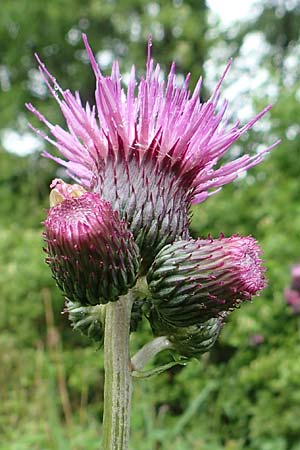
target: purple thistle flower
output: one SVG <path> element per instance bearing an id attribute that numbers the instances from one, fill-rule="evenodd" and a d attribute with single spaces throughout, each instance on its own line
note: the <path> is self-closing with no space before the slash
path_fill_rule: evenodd
<path id="1" fill-rule="evenodd" d="M 259 334 L 255 334 L 251 336 L 250 336 L 249 340 L 249 344 L 253 347 L 259 346 L 259 345 L 263 344 L 265 339 L 263 335 Z"/>
<path id="2" fill-rule="evenodd" d="M 49 128 L 52 138 L 35 129 L 35 131 L 58 149 L 64 159 L 58 158 L 46 152 L 43 154 L 66 167 L 67 173 L 87 189 L 98 193 L 101 197 L 110 202 L 112 206 L 127 223 L 139 245 L 145 268 L 149 267 L 155 255 L 166 244 L 179 238 L 188 239 L 189 211 L 190 203 L 199 203 L 220 190 L 222 186 L 236 179 L 240 173 L 261 162 L 269 150 L 274 147 L 277 143 L 251 156 L 247 154 L 219 166 L 218 161 L 228 152 L 229 148 L 269 110 L 269 106 L 242 127 L 238 123 L 228 126 L 227 101 L 220 101 L 220 87 L 232 61 L 227 66 L 211 97 L 207 102 L 200 103 L 201 78 L 198 82 L 193 93 L 188 90 L 189 74 L 181 88 L 176 85 L 175 66 L 173 62 L 166 82 L 161 80 L 161 71 L 159 65 L 155 66 L 151 57 L 151 42 L 149 38 L 146 76 L 137 84 L 134 65 L 131 70 L 127 91 L 122 86 L 118 63 L 114 61 L 111 76 L 105 77 L 99 69 L 85 35 L 82 35 L 96 79 L 95 106 L 82 105 L 79 93 L 72 94 L 69 90 L 63 90 L 38 57 L 39 69 L 50 91 L 58 103 L 65 118 L 68 130 L 52 124 L 30 104 L 26 106 Z"/>
<path id="3" fill-rule="evenodd" d="M 139 266 L 139 251 L 131 233 L 128 229 L 125 222 L 119 220 L 118 213 L 112 210 L 111 205 L 94 193 L 78 191 L 77 185 L 72 192 L 72 186 L 67 185 L 60 180 L 55 180 L 53 184 L 55 195 L 52 194 L 52 200 L 59 197 L 59 202 L 50 208 L 45 224 L 44 239 L 47 245 L 45 250 L 48 255 L 46 260 L 58 285 L 70 301 L 78 302 L 82 305 L 104 303 L 117 300 L 119 295 L 126 294 L 129 288 L 135 284 Z"/>
<path id="4" fill-rule="evenodd" d="M 300 264 L 296 264 L 291 267 L 292 282 L 290 287 L 285 288 L 284 293 L 285 299 L 287 303 L 291 308 L 294 314 L 298 314 L 300 311 Z"/>
<path id="5" fill-rule="evenodd" d="M 300 294 L 299 290 L 295 290 L 290 288 L 285 288 L 284 294 L 287 304 L 291 307 L 292 311 L 294 314 L 298 314 L 300 311 Z"/>
<path id="6" fill-rule="evenodd" d="M 225 312 L 230 311 L 239 306 L 244 300 L 249 300 L 265 287 L 264 269 L 260 257 L 260 249 L 255 239 L 251 237 L 241 237 L 236 235 L 228 238 L 221 236 L 217 239 L 178 241 L 166 246 L 157 256 L 148 273 L 147 277 L 155 308 L 161 319 L 172 326 L 184 327 L 198 324 L 214 317 L 223 316 Z"/>
<path id="7" fill-rule="evenodd" d="M 292 282 L 291 286 L 292 288 L 300 291 L 300 264 L 296 264 L 291 267 Z"/>

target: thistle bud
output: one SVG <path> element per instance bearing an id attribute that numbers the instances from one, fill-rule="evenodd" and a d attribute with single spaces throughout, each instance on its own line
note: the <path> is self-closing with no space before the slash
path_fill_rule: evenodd
<path id="1" fill-rule="evenodd" d="M 244 237 L 234 236 L 227 238 L 221 235 L 219 239 L 195 240 L 182 240 L 166 246 L 160 251 L 150 269 L 147 277 L 150 291 L 153 298 L 153 303 L 163 321 L 173 326 L 184 327 L 190 326 L 205 322 L 237 307 L 242 302 L 250 299 L 265 287 L 264 270 L 261 264 L 260 249 L 256 241 L 251 237 Z"/>
<path id="2" fill-rule="evenodd" d="M 138 298 L 134 300 L 132 307 L 131 313 L 130 328 L 130 332 L 134 332 L 137 331 L 138 327 L 140 324 L 142 320 L 143 316 L 143 307 L 145 304 L 145 299 L 141 298 L 142 299 L 139 299 Z"/>
<path id="3" fill-rule="evenodd" d="M 159 336 L 167 336 L 169 340 L 172 344 L 172 348 L 181 356 L 188 358 L 199 358 L 204 353 L 208 352 L 213 346 L 218 338 L 226 317 L 226 313 L 224 313 L 217 318 L 212 318 L 205 322 L 186 327 L 179 327 L 173 326 L 165 322 L 160 316 L 156 309 L 152 308 L 148 317 L 154 335 Z"/>
<path id="4" fill-rule="evenodd" d="M 69 319 L 74 330 L 80 331 L 81 333 L 89 338 L 100 346 L 102 346 L 104 338 L 103 313 L 104 315 L 103 305 L 87 306 L 82 306 L 81 304 L 72 302 L 67 299 L 64 312 L 68 314 Z"/>
<path id="5" fill-rule="evenodd" d="M 204 323 L 182 328 L 177 327 L 173 334 L 169 335 L 169 339 L 172 343 L 176 351 L 182 356 L 189 358 L 199 358 L 204 353 L 208 352 L 214 345 L 219 335 L 223 325 L 223 321 L 222 318 L 212 318 L 205 322 Z"/>
<path id="6" fill-rule="evenodd" d="M 139 267 L 139 251 L 131 233 L 128 229 L 124 221 L 120 221 L 117 212 L 113 211 L 111 205 L 94 193 L 78 191 L 77 186 L 75 195 L 73 189 L 66 189 L 63 182 L 54 188 L 65 198 L 50 208 L 45 224 L 45 231 L 44 236 L 47 246 L 45 250 L 48 255 L 47 262 L 59 287 L 70 301 L 79 303 L 83 305 L 103 303 L 117 300 L 119 296 L 127 293 L 128 289 L 134 285 Z"/>
<path id="7" fill-rule="evenodd" d="M 105 305 L 98 304 L 93 306 L 84 306 L 77 302 L 73 302 L 69 300 L 66 300 L 64 313 L 67 313 L 73 329 L 78 331 L 83 335 L 89 338 L 100 347 L 102 346 L 104 341 L 105 315 Z M 142 318 L 142 307 L 144 302 L 142 301 L 135 301 L 132 308 L 130 324 L 130 332 L 136 331 L 139 324 Z"/>

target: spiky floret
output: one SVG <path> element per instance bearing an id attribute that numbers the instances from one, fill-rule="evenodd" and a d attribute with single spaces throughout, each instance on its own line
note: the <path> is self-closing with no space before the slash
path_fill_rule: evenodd
<path id="1" fill-rule="evenodd" d="M 155 308 L 161 319 L 173 326 L 183 327 L 198 324 L 238 307 L 241 302 L 250 299 L 265 287 L 264 270 L 260 256 L 261 251 L 255 239 L 251 237 L 241 237 L 236 235 L 228 238 L 221 236 L 217 239 L 197 240 L 185 240 L 177 241 L 163 248 L 157 256 L 147 275 L 150 290 Z"/>
<path id="2" fill-rule="evenodd" d="M 49 199 L 50 207 L 54 206 L 64 201 L 64 200 L 79 197 L 87 191 L 80 185 L 76 184 L 70 184 L 66 183 L 61 179 L 56 178 L 51 182 L 50 187 L 51 189 Z"/>
<path id="3" fill-rule="evenodd" d="M 139 250 L 125 222 L 120 220 L 117 212 L 113 211 L 109 203 L 100 198 L 98 194 L 86 192 L 77 197 L 71 195 L 50 209 L 45 224 L 44 238 L 47 244 L 46 251 L 49 256 L 46 260 L 50 267 L 57 283 L 68 299 L 74 302 L 78 302 L 83 305 L 90 304 L 104 303 L 117 300 L 120 295 L 126 294 L 129 288 L 135 283 L 139 268 Z"/>
<path id="4" fill-rule="evenodd" d="M 45 153 L 49 157 L 66 167 L 68 174 L 88 189 L 100 193 L 102 197 L 112 203 L 112 207 L 127 221 L 141 249 L 144 260 L 152 260 L 163 244 L 171 242 L 176 238 L 187 238 L 189 204 L 199 203 L 234 179 L 242 172 L 259 163 L 272 146 L 251 156 L 247 154 L 220 166 L 219 161 L 235 141 L 258 121 L 270 107 L 265 109 L 248 123 L 240 127 L 238 122 L 229 127 L 227 113 L 227 101 L 220 102 L 220 86 L 231 63 L 230 61 L 210 99 L 202 104 L 200 100 L 201 79 L 192 94 L 188 89 L 189 74 L 180 88 L 176 84 L 175 63 L 171 67 L 167 81 L 162 80 L 160 67 L 154 64 L 150 54 L 151 42 L 149 38 L 146 76 L 137 84 L 134 66 L 131 71 L 126 92 L 122 87 L 118 63 L 113 63 L 111 77 L 103 77 L 84 34 L 83 39 L 96 77 L 95 106 L 83 106 L 78 91 L 74 95 L 68 90 L 63 91 L 38 57 L 39 68 L 52 94 L 57 101 L 66 120 L 68 131 L 57 125 L 53 125 L 31 105 L 26 106 L 49 128 L 52 138 L 36 131 L 59 150 L 64 160 Z"/>

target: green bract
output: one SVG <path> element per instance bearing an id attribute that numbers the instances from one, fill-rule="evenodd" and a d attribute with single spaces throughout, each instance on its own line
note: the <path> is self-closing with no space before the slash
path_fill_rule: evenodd
<path id="1" fill-rule="evenodd" d="M 264 271 L 259 257 L 260 249 L 256 241 L 251 237 L 244 237 L 234 236 L 227 238 L 221 235 L 219 239 L 180 240 L 164 247 L 155 259 L 148 273 L 147 277 L 155 308 L 163 321 L 172 326 L 185 327 L 205 322 L 237 307 L 242 301 L 251 299 L 251 296 L 256 294 L 265 286 Z"/>

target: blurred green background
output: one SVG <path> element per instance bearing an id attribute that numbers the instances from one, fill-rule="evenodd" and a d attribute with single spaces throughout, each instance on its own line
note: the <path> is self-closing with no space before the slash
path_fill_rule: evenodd
<path id="1" fill-rule="evenodd" d="M 193 209 L 192 233 L 196 236 L 242 233 L 255 235 L 263 248 L 269 286 L 259 298 L 232 314 L 215 348 L 199 362 L 194 360 L 185 367 L 176 367 L 156 378 L 135 382 L 133 402 L 131 450 L 300 450 L 300 317 L 291 312 L 283 297 L 284 287 L 290 283 L 290 265 L 300 261 L 300 87 L 299 83 L 300 67 L 300 6 L 297 0 L 232 1 L 178 0 L 157 1 L 127 0 L 43 0 L 1 0 L 0 31 L 0 366 L 0 450 L 91 450 L 100 448 L 103 384 L 102 352 L 90 346 L 87 340 L 72 331 L 65 316 L 61 314 L 63 299 L 43 261 L 41 230 L 48 203 L 49 184 L 52 178 L 64 176 L 62 170 L 39 154 L 47 146 L 28 131 L 27 122 L 35 119 L 24 109 L 24 102 L 32 101 L 52 122 L 61 123 L 58 106 L 50 97 L 40 78 L 33 54 L 37 52 L 64 88 L 79 89 L 84 99 L 93 101 L 94 82 L 81 39 L 81 33 L 86 32 L 103 70 L 108 72 L 112 60 L 118 57 L 124 74 L 134 62 L 141 74 L 145 63 L 147 35 L 153 34 L 153 56 L 166 70 L 172 60 L 176 60 L 179 83 L 186 72 L 192 71 L 192 86 L 200 74 L 204 75 L 203 99 L 207 98 L 230 56 L 234 57 L 234 65 L 224 83 L 224 96 L 230 98 L 233 121 L 237 116 L 244 122 L 270 102 L 274 103 L 273 109 L 232 151 L 234 155 L 268 145 L 281 137 L 282 143 L 263 163 L 207 201 Z M 133 335 L 132 346 L 136 348 L 150 337 L 146 326 Z M 235 8 L 246 10 L 239 17 Z"/>

